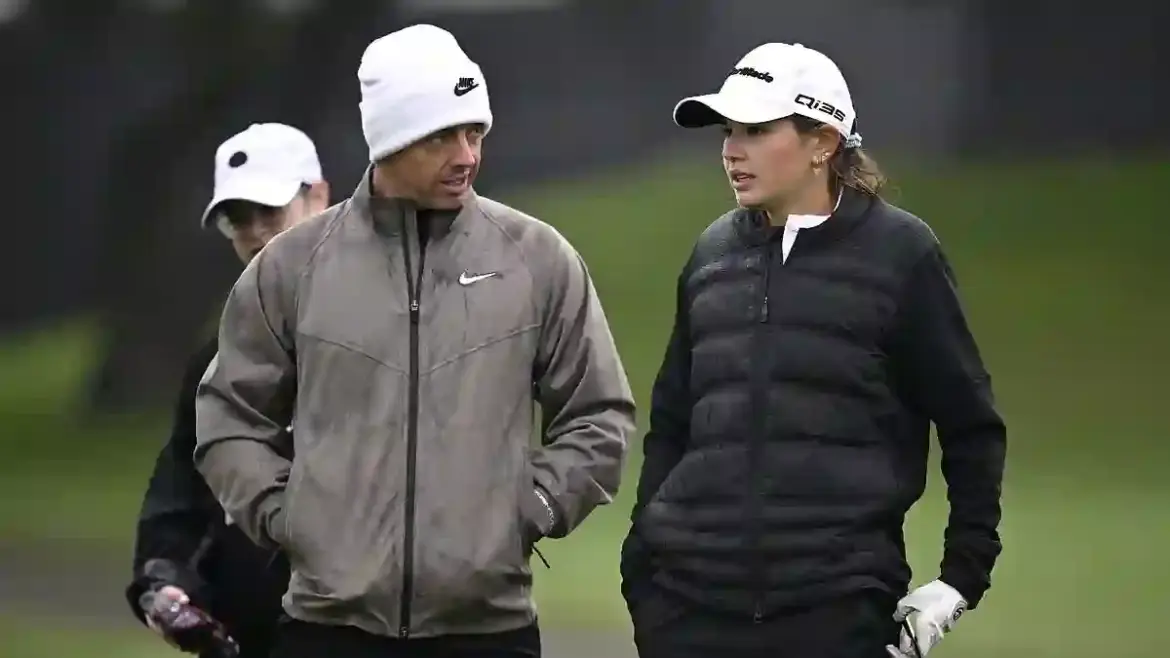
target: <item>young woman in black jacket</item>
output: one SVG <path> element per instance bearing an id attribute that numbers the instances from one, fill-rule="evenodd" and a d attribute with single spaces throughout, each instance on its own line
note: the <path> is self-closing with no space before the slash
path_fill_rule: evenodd
<path id="1" fill-rule="evenodd" d="M 922 220 L 880 198 L 884 176 L 862 148 L 852 98 L 840 69 L 824 54 L 800 45 L 771 43 L 755 48 L 738 62 L 717 93 L 681 100 L 673 116 L 680 127 L 723 126 L 722 161 L 738 205 L 704 230 L 678 280 L 675 324 L 652 395 L 650 421 L 631 529 L 622 549 L 623 588 L 641 657 L 748 657 L 922 658 L 986 592 L 1000 547 L 998 528 L 1007 431 L 993 403 L 990 381 L 961 308 L 951 270 L 937 237 Z M 911 592 L 903 538 L 904 515 L 924 492 L 930 424 L 937 426 L 951 510 L 940 573 Z"/>

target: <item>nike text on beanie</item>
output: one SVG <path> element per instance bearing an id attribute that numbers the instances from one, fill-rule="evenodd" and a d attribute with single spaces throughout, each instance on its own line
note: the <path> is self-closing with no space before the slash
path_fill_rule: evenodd
<path id="1" fill-rule="evenodd" d="M 373 41 L 363 53 L 358 73 L 361 90 L 360 115 L 371 162 L 375 162 L 404 148 L 430 134 L 454 126 L 466 124 L 483 124 L 485 133 L 491 127 L 492 119 L 486 82 L 478 65 L 469 58 L 449 32 L 433 25 L 417 24 L 388 34 Z"/>

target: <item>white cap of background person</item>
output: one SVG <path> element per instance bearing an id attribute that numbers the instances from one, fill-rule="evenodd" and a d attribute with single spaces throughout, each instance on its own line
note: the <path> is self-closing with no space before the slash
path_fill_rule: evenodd
<path id="1" fill-rule="evenodd" d="M 205 229 L 213 219 L 213 211 L 220 203 L 231 200 L 241 200 L 278 208 L 283 207 L 292 201 L 304 185 L 312 185 L 323 180 L 322 170 L 314 143 L 305 133 L 291 126 L 278 123 L 255 123 L 224 141 L 216 150 L 213 197 L 203 213 L 202 224 Z"/>
<path id="2" fill-rule="evenodd" d="M 376 162 L 438 131 L 460 125 L 482 124 L 485 136 L 490 129 L 493 121 L 486 81 L 481 69 L 463 50 L 453 35 L 444 29 L 428 24 L 416 24 L 385 35 L 371 42 L 363 53 L 357 75 L 360 85 L 361 98 L 359 106 L 364 136 L 368 145 L 370 162 Z"/>
<path id="3" fill-rule="evenodd" d="M 676 124 L 685 128 L 696 128 L 723 123 L 725 119 L 744 124 L 761 124 L 795 115 L 801 115 L 823 123 L 837 130 L 850 147 L 860 146 L 861 136 L 855 132 L 856 113 L 848 86 L 838 66 L 823 53 L 800 44 L 766 43 L 755 48 L 740 59 L 717 92 L 683 99 L 676 104 L 673 115 Z"/>

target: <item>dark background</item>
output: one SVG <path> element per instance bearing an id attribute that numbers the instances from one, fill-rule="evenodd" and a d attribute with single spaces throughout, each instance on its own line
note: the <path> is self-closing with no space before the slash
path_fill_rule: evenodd
<path id="1" fill-rule="evenodd" d="M 137 1 L 7 0 L 25 9 L 0 25 L 0 88 L 8 90 L 3 134 L 10 248 L 0 263 L 0 279 L 9 282 L 0 314 L 0 333 L 81 313 L 98 317 L 108 331 L 104 366 L 93 378 L 93 403 L 115 411 L 155 404 L 238 269 L 226 249 L 198 235 L 195 211 L 210 194 L 211 155 L 218 141 L 258 119 L 297 124 L 315 138 L 338 200 L 351 191 L 365 163 L 357 106 L 356 63 L 369 40 L 411 22 L 434 21 L 454 32 L 487 72 L 498 121 L 480 188 L 483 193 L 634 161 L 684 138 L 669 121 L 669 109 L 680 96 L 718 85 L 723 74 L 746 49 L 768 40 L 791 40 L 830 50 L 852 82 L 867 146 L 898 154 L 964 159 L 1092 152 L 1106 154 L 1164 149 L 1170 139 L 1166 82 L 1167 40 L 1155 38 L 1155 28 L 1170 18 L 1168 6 L 1127 0 L 1085 4 L 1079 13 L 1069 3 L 905 0 L 830 0 L 814 3 L 737 0 L 618 0 L 519 2 L 257 0 Z"/>

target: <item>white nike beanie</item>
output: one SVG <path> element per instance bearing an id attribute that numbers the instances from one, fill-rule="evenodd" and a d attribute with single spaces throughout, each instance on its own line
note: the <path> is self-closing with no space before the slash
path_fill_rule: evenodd
<path id="1" fill-rule="evenodd" d="M 452 34 L 434 25 L 416 24 L 380 37 L 368 45 L 362 57 L 358 72 L 361 89 L 360 114 L 371 163 L 410 145 L 429 134 L 458 125 L 476 123 L 483 124 L 485 132 L 491 128 L 492 120 L 487 87 L 480 67 L 468 57 Z"/>

